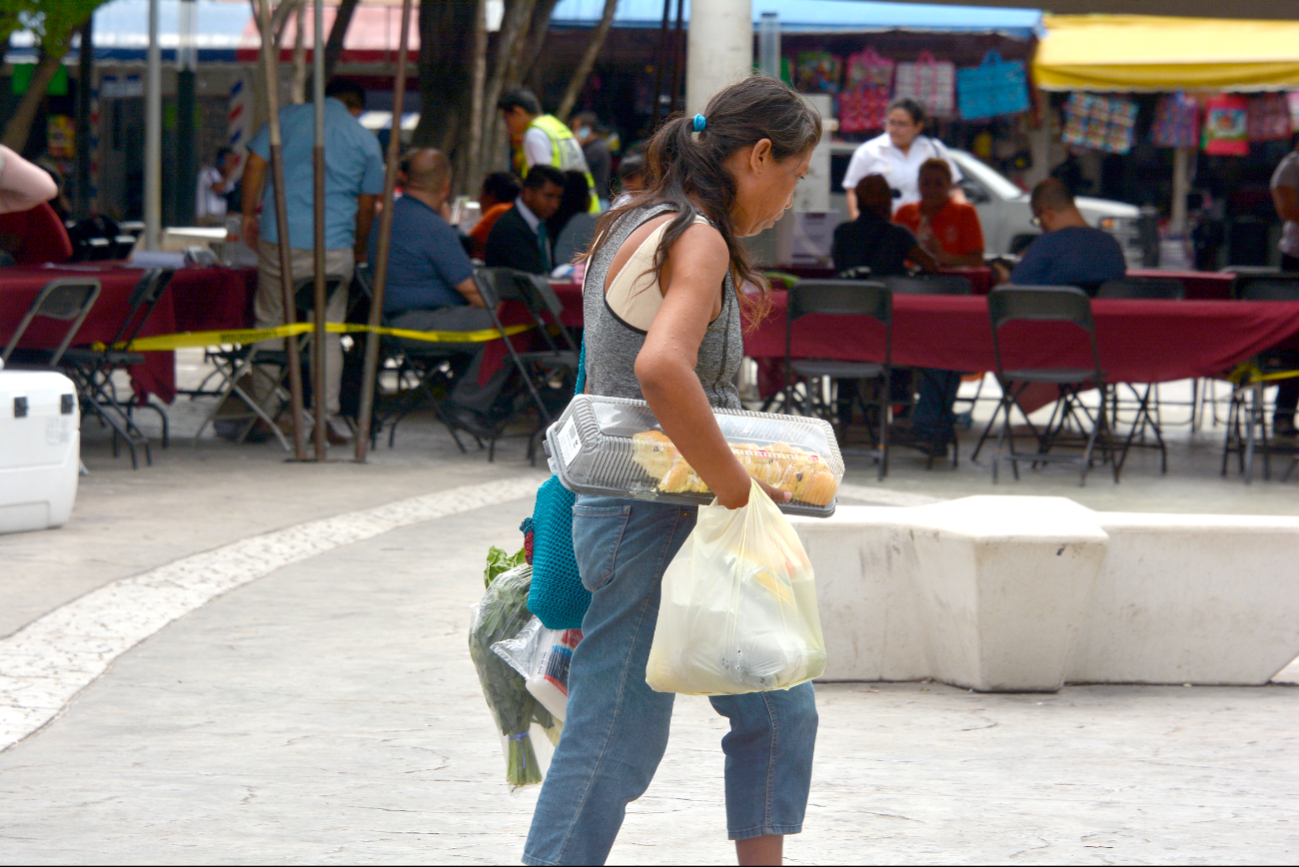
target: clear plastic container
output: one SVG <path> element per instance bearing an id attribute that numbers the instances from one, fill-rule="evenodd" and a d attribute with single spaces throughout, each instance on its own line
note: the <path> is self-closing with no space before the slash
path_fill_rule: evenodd
<path id="1" fill-rule="evenodd" d="M 651 410 L 644 401 L 578 394 L 547 432 L 546 445 L 552 471 L 573 492 L 637 498 L 694 505 L 710 504 L 714 496 L 663 433 Z M 832 427 L 822 419 L 719 408 L 714 414 L 724 435 L 752 476 L 795 495 L 791 502 L 779 506 L 786 513 L 825 517 L 833 514 L 844 467 Z"/>

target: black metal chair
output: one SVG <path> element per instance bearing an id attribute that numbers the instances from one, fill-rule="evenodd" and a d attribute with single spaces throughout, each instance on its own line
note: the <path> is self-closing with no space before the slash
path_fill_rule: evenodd
<path id="1" fill-rule="evenodd" d="M 288 437 L 277 423 L 277 419 L 289 402 L 287 381 L 289 366 L 287 350 L 272 345 L 284 346 L 282 341 L 264 341 L 212 350 L 206 356 L 216 367 L 222 383 L 216 390 L 217 401 L 194 435 L 193 443 L 196 447 L 203 430 L 218 418 L 240 424 L 239 432 L 232 437 L 235 442 L 243 442 L 260 419 L 274 435 L 287 452 L 293 449 Z M 314 277 L 304 277 L 294 282 L 294 296 L 298 323 L 309 323 L 314 305 Z M 343 286 L 341 277 L 329 275 L 326 279 L 326 298 L 330 297 Z M 297 336 L 300 353 L 304 351 L 314 336 L 314 331 L 309 330 Z M 303 382 L 305 388 L 311 388 L 310 365 L 303 364 Z M 261 389 L 254 386 L 254 378 L 262 378 Z M 230 402 L 238 400 L 242 407 Z"/>
<path id="2" fill-rule="evenodd" d="M 785 357 L 785 406 L 788 413 L 794 410 L 795 378 L 802 380 L 804 388 L 803 414 L 820 414 L 830 420 L 830 407 L 818 398 L 823 378 L 860 380 L 870 379 L 879 380 L 875 402 L 878 415 L 878 436 L 873 435 L 875 446 L 867 451 L 843 449 L 845 454 L 866 453 L 878 461 L 878 477 L 881 481 L 887 473 L 888 459 L 889 385 L 891 375 L 892 293 L 883 283 L 873 281 L 803 280 L 788 291 Z M 791 348 L 796 322 L 813 314 L 876 320 L 885 329 L 885 349 L 883 361 L 878 363 L 820 359 L 795 356 Z"/>
<path id="3" fill-rule="evenodd" d="M 1273 453 L 1282 454 L 1293 458 L 1284 478 L 1288 479 L 1299 462 L 1299 444 L 1283 444 L 1269 437 L 1267 432 L 1265 391 L 1268 386 L 1280 381 L 1299 377 L 1299 362 L 1293 352 L 1268 350 L 1253 358 L 1253 367 L 1244 373 L 1233 389 L 1226 430 L 1221 473 L 1225 477 L 1230 454 L 1237 453 L 1240 472 L 1244 472 L 1247 485 L 1252 482 L 1254 455 L 1260 451 L 1264 459 L 1264 479 L 1270 478 L 1270 458 Z M 1244 301 L 1280 302 L 1299 302 L 1299 273 L 1255 273 L 1239 274 L 1233 288 L 1237 298 Z"/>
<path id="4" fill-rule="evenodd" d="M 143 446 L 147 464 L 151 466 L 151 451 L 148 439 L 135 423 L 133 412 L 137 406 L 157 412 L 161 422 L 163 448 L 169 446 L 169 421 L 164 408 L 152 402 L 140 403 L 133 394 L 124 399 L 119 398 L 114 380 L 114 374 L 131 366 L 145 363 L 145 354 L 130 349 L 130 344 L 138 335 L 164 293 L 174 273 L 173 269 L 149 269 L 141 276 L 128 299 L 128 312 L 117 333 L 102 349 L 90 347 L 70 347 L 64 354 L 61 365 L 78 384 L 89 408 L 113 429 L 113 454 L 118 455 L 118 438 L 124 439 L 131 453 L 133 467 L 137 467 L 136 446 Z"/>
<path id="5" fill-rule="evenodd" d="M 1084 291 L 1075 287 L 1029 286 L 1010 286 L 993 289 L 988 299 L 997 375 L 1003 394 L 988 429 L 1000 413 L 1004 419 L 997 441 L 991 476 L 996 483 L 1001 460 L 1010 460 L 1014 476 L 1018 479 L 1018 463 L 1076 462 L 1080 464 L 1080 486 L 1084 485 L 1097 445 L 1113 456 L 1104 404 L 1093 414 L 1078 399 L 1083 390 L 1106 385 L 1100 362 L 1089 298 Z M 1066 368 L 1023 366 L 1007 369 L 1003 361 L 1002 328 L 1016 321 L 1053 322 L 1071 325 L 1085 333 L 1093 363 L 1091 367 Z M 1021 408 L 1021 414 L 1033 432 L 1039 447 L 1032 455 L 1016 453 L 1011 428 L 1011 412 L 1026 387 L 1037 382 L 1059 386 L 1060 398 L 1045 429 L 1038 432 Z M 1086 436 L 1081 454 L 1053 454 L 1051 450 L 1065 443 L 1064 431 L 1071 423 L 1076 424 Z M 1114 461 L 1114 479 L 1119 481 L 1119 465 Z"/>
<path id="6" fill-rule="evenodd" d="M 527 454 L 529 461 L 535 464 L 539 438 L 572 398 L 580 351 L 577 343 L 562 322 L 563 305 L 545 277 L 506 268 L 484 268 L 475 272 L 474 281 L 538 414 L 538 427 L 530 434 Z M 532 334 L 540 338 L 531 349 L 519 350 L 498 313 L 498 306 L 505 302 L 516 302 L 526 310 Z M 494 460 L 494 449 L 504 425 L 497 426 L 489 446 L 489 462 Z"/>
<path id="7" fill-rule="evenodd" d="M 932 295 L 971 295 L 973 291 L 972 282 L 968 277 L 958 274 L 921 274 L 884 277 L 883 281 L 893 294 Z M 952 448 L 952 468 L 959 467 L 959 441 L 956 430 L 956 417 L 952 406 L 944 406 L 942 422 L 946 437 Z M 923 368 L 918 370 L 922 378 L 937 386 L 933 372 Z M 927 469 L 932 469 L 934 456 L 932 452 L 928 454 Z"/>
<path id="8" fill-rule="evenodd" d="M 428 339 L 400 338 L 382 333 L 379 337 L 379 360 L 376 370 L 376 378 L 386 371 L 393 373 L 396 379 L 395 401 L 382 407 L 380 382 L 376 380 L 370 434 L 372 446 L 377 440 L 378 434 L 387 424 L 389 449 L 394 447 L 397 425 L 420 405 L 422 399 L 429 405 L 438 421 L 446 427 L 462 454 L 467 451 L 454 424 L 445 410 L 444 402 L 453 385 L 452 360 L 464 351 L 458 343 L 454 349 L 439 346 L 439 341 Z M 368 265 L 359 262 L 353 274 L 353 283 L 359 290 L 359 295 L 369 303 L 373 303 L 373 274 Z"/>
<path id="9" fill-rule="evenodd" d="M 1167 448 L 1162 436 L 1163 418 L 1158 384 L 1145 384 L 1143 389 L 1136 384 L 1126 383 L 1127 388 L 1132 392 L 1135 414 L 1130 431 L 1117 460 L 1120 470 L 1131 447 L 1150 447 L 1160 450 L 1161 473 L 1167 473 Z M 1185 299 L 1185 285 L 1180 279 L 1172 278 L 1129 276 L 1107 281 L 1100 286 L 1095 297 L 1099 299 L 1152 300 L 1180 301 Z M 1108 392 L 1113 429 L 1118 430 L 1118 414 L 1123 403 L 1119 397 L 1119 390 L 1116 386 Z M 1198 381 L 1192 381 L 1191 414 L 1190 423 L 1194 423 L 1200 385 Z M 1147 428 L 1153 433 L 1154 443 L 1145 442 Z"/>
<path id="10" fill-rule="evenodd" d="M 41 290 L 12 335 L 0 358 L 4 365 L 32 369 L 56 369 L 74 337 L 100 294 L 101 286 L 98 280 L 69 278 L 51 281 Z M 56 350 L 19 349 L 19 345 L 32 321 L 38 318 L 48 318 L 69 323 Z"/>

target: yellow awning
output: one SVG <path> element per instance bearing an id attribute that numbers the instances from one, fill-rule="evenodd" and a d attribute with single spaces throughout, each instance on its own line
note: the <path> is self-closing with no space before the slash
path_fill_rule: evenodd
<path id="1" fill-rule="evenodd" d="M 1299 21 L 1236 20 L 1100 14 L 1096 15 L 1045 15 L 1043 21 L 1047 34 L 1039 43 L 1033 69 L 1037 85 L 1046 90 L 1129 91 L 1173 91 L 1177 90 L 1256 91 L 1299 89 Z"/>

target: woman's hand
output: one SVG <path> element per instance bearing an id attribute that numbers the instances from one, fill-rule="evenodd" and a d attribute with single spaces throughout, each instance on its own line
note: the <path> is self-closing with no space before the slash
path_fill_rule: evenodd
<path id="1" fill-rule="evenodd" d="M 774 503 L 779 504 L 789 502 L 792 498 L 792 493 L 774 487 L 767 483 L 749 477 L 746 472 L 744 486 L 741 493 L 737 490 L 725 492 L 725 496 L 722 492 L 715 492 L 719 504 L 729 509 L 736 509 L 748 505 L 751 492 L 751 483 L 756 482 Z"/>

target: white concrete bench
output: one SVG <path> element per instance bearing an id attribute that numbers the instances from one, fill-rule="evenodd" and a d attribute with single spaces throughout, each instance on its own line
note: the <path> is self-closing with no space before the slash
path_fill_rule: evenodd
<path id="1" fill-rule="evenodd" d="M 1162 515 L 1094 512 L 1066 498 L 980 496 L 916 507 L 840 507 L 834 518 L 794 520 L 815 568 L 828 660 L 824 681 L 902 681 L 928 678 L 985 691 L 1056 691 L 1066 682 L 1263 685 L 1299 654 L 1299 517 Z"/>

